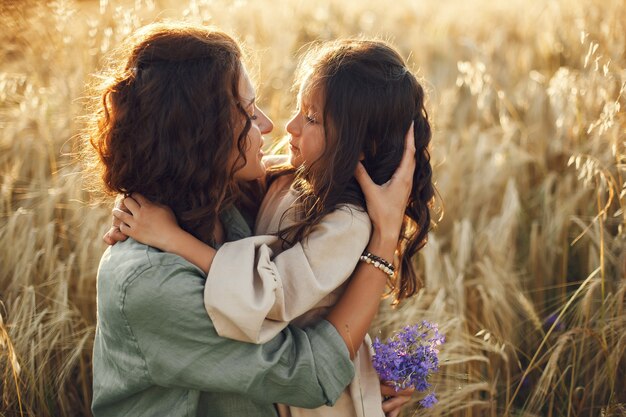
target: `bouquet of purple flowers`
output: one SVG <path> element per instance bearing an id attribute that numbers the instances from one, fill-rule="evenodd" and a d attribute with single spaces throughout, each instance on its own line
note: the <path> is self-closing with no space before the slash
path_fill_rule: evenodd
<path id="1" fill-rule="evenodd" d="M 422 323 L 405 327 L 384 342 L 376 338 L 372 345 L 374 350 L 373 365 L 381 380 L 391 384 L 397 391 L 412 387 L 419 392 L 425 392 L 431 388 L 429 380 L 433 373 L 439 370 L 438 347 L 445 342 L 445 336 L 439 333 L 437 325 L 424 321 Z M 419 402 L 423 407 L 428 408 L 433 406 L 437 401 L 434 392 L 430 392 Z"/>

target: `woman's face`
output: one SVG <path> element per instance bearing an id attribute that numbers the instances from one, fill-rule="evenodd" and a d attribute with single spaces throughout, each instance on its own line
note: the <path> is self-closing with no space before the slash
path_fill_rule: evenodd
<path id="1" fill-rule="evenodd" d="M 310 81 L 308 79 L 302 86 L 298 98 L 298 107 L 297 112 L 287 124 L 286 129 L 290 136 L 290 163 L 297 168 L 303 164 L 310 165 L 322 155 L 325 149 L 326 144 L 324 128 L 324 124 L 322 119 L 323 111 L 323 103 L 319 88 L 308 89 L 306 84 Z"/>
<path id="2" fill-rule="evenodd" d="M 255 102 L 255 90 L 244 67 L 242 69 L 238 87 L 241 105 L 251 118 L 251 127 L 247 135 L 245 153 L 246 165 L 234 173 L 234 178 L 238 180 L 247 181 L 258 179 L 265 175 L 265 167 L 262 161 L 263 153 L 262 148 L 264 141 L 262 135 L 272 132 L 273 127 L 273 123 L 257 106 Z M 235 146 L 231 155 L 232 164 L 239 163 L 240 155 L 238 150 Z"/>

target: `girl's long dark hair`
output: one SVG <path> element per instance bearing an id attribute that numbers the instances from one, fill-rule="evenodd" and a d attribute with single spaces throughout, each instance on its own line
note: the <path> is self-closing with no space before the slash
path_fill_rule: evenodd
<path id="1" fill-rule="evenodd" d="M 297 222 L 279 234 L 289 243 L 304 239 L 322 218 L 341 204 L 352 204 L 365 207 L 364 196 L 353 175 L 357 163 L 362 156 L 363 163 L 372 179 L 378 184 L 387 183 L 398 166 L 403 154 L 405 135 L 413 121 L 416 152 L 416 166 L 409 202 L 406 208 L 401 234 L 397 247 L 399 266 L 397 278 L 390 283 L 396 303 L 417 293 L 419 278 L 412 258 L 425 244 L 431 221 L 429 208 L 435 196 L 428 148 L 431 138 L 431 129 L 424 103 L 424 90 L 398 53 L 385 42 L 366 40 L 345 40 L 322 46 L 307 54 L 300 69 L 301 94 L 310 94 L 314 89 L 323 95 L 323 117 L 326 140 L 326 150 L 318 160 L 297 170 L 295 186 L 301 195 L 295 207 Z"/>
<path id="2" fill-rule="evenodd" d="M 88 136 L 92 145 L 96 150 L 102 179 L 108 192 L 128 194 L 138 192 L 155 202 L 171 207 L 182 227 L 205 242 L 211 242 L 219 210 L 235 196 L 233 174 L 241 165 L 250 124 L 247 114 L 239 105 L 238 87 L 241 71 L 241 51 L 236 41 L 225 33 L 205 27 L 186 24 L 152 24 L 138 31 L 119 49 L 122 56 L 117 59 L 99 90 L 100 103 L 95 113 Z M 240 160 L 231 168 L 228 161 L 233 149 L 239 149 Z"/>

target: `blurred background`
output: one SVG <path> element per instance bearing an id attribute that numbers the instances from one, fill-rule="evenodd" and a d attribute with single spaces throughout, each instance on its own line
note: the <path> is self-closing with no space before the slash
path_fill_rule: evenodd
<path id="1" fill-rule="evenodd" d="M 445 214 L 416 260 L 423 274 L 424 287 L 418 295 L 395 308 L 384 302 L 371 335 L 385 336 L 395 329 L 425 319 L 437 322 L 448 339 L 441 352 L 442 369 L 434 382 L 440 403 L 426 411 L 414 404 L 405 411 L 405 416 L 626 416 L 625 186 L 626 140 L 626 3 L 622 0 L 466 0 L 396 0 L 390 4 L 373 0 L 264 0 L 2 1 L 0 5 L 0 313 L 0 388 L 2 416 L 90 416 L 91 393 L 91 352 L 95 326 L 95 279 L 112 202 L 86 190 L 80 165 L 73 155 L 79 148 L 88 89 L 110 50 L 137 27 L 158 20 L 176 19 L 216 25 L 243 40 L 249 53 L 248 66 L 256 79 L 261 106 L 278 126 L 266 142 L 279 139 L 294 106 L 293 73 L 303 46 L 312 41 L 363 35 L 380 37 L 393 43 L 421 77 L 429 95 L 428 108 L 434 122 L 433 159 L 436 180 Z"/>

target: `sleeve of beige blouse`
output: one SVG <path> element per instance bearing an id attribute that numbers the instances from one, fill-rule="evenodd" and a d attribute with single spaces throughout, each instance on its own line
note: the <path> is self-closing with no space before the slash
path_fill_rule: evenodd
<path id="1" fill-rule="evenodd" d="M 322 220 L 303 241 L 279 253 L 274 253 L 271 248 L 279 246 L 276 236 L 258 236 L 224 244 L 217 252 L 207 277 L 204 296 L 206 309 L 219 335 L 227 338 L 254 343 L 263 343 L 277 335 L 290 321 L 308 311 L 350 277 L 370 239 L 371 223 L 366 212 L 347 206 L 340 208 L 325 216 Z"/>
<path id="2" fill-rule="evenodd" d="M 289 155 L 283 154 L 275 155 L 277 154 L 270 154 L 272 155 L 267 155 L 263 157 L 262 161 L 266 168 L 270 168 L 271 167 L 289 162 Z"/>

